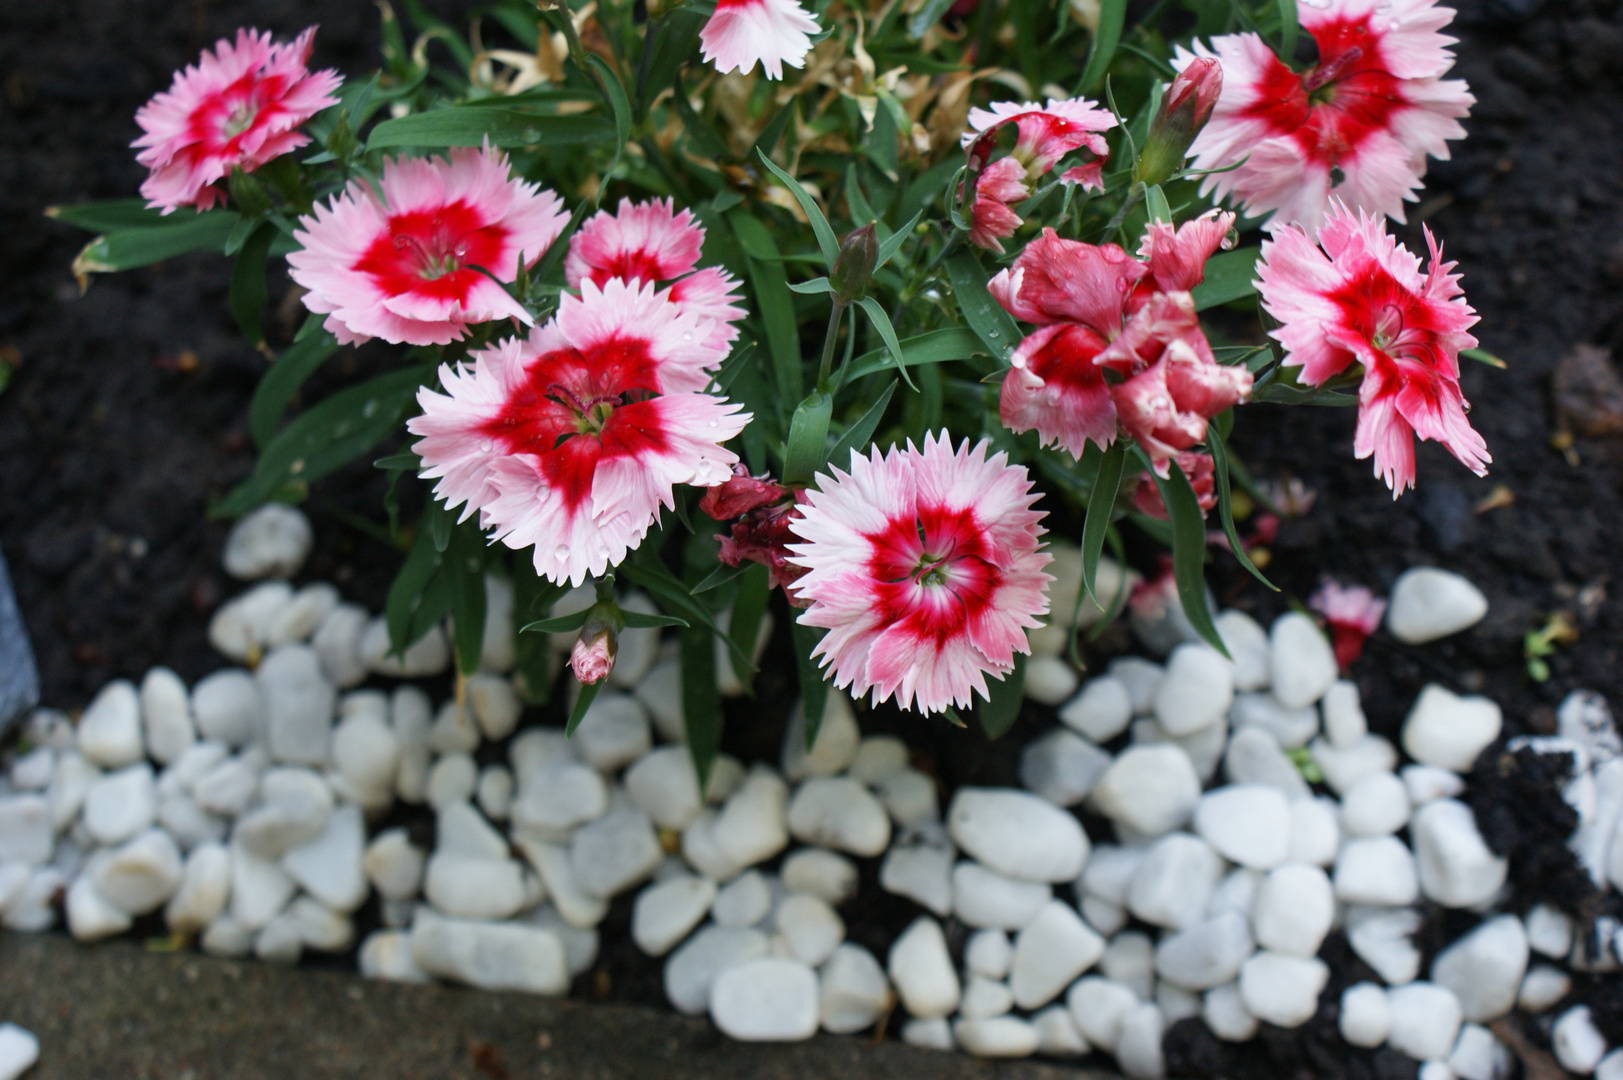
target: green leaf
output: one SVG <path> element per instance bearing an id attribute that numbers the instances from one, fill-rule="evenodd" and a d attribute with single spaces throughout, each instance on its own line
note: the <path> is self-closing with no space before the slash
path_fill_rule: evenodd
<path id="1" fill-rule="evenodd" d="M 1255 295 L 1255 265 L 1260 253 L 1260 246 L 1217 254 L 1206 262 L 1204 270 L 1204 280 L 1191 291 L 1198 311 Z"/>
<path id="2" fill-rule="evenodd" d="M 796 179 L 773 162 L 765 153 L 761 152 L 758 156 L 771 172 L 783 182 L 807 215 L 828 269 L 832 271 L 839 253 L 839 242 L 822 210 L 817 203 Z"/>
<path id="3" fill-rule="evenodd" d="M 434 365 L 420 365 L 391 372 L 329 397 L 294 420 L 265 447 L 251 476 L 232 490 L 210 510 L 213 517 L 237 517 L 271 499 L 280 490 L 291 483 L 300 491 L 310 482 L 324 476 L 368 450 L 397 429 L 415 399 L 416 390 L 434 375 Z"/>
<path id="4" fill-rule="evenodd" d="M 263 449 L 274 437 L 289 404 L 305 383 L 339 347 L 335 338 L 323 328 L 299 338 L 276 359 L 261 378 L 250 405 L 249 414 L 250 433 L 256 445 Z M 309 318 L 319 324 L 323 316 L 313 314 Z"/>
<path id="5" fill-rule="evenodd" d="M 844 181 L 844 190 L 848 211 L 853 223 L 858 226 L 877 221 L 878 216 L 861 188 L 857 163 L 853 163 L 846 171 Z"/>
<path id="6" fill-rule="evenodd" d="M 803 709 L 806 744 L 809 748 L 814 742 L 826 707 L 829 685 L 818 662 L 810 656 L 826 632 L 823 628 L 808 626 L 796 620 L 792 627 L 792 636 L 797 665 L 797 673 Z"/>
<path id="7" fill-rule="evenodd" d="M 909 35 L 916 40 L 921 39 L 930 28 L 940 21 L 952 5 L 953 0 L 926 0 L 923 6 L 913 15 L 908 25 Z"/>
<path id="8" fill-rule="evenodd" d="M 910 367 L 968 359 L 987 351 L 980 336 L 962 326 L 928 332 L 899 341 L 904 365 Z M 858 356 L 842 381 L 847 384 L 863 377 L 881 372 L 894 367 L 895 361 L 888 347 Z"/>
<path id="9" fill-rule="evenodd" d="M 435 550 L 425 528 L 421 530 L 392 584 L 385 605 L 385 618 L 392 652 L 401 652 L 426 634 L 449 610 L 450 600 L 449 584 L 441 572 L 443 556 Z"/>
<path id="10" fill-rule="evenodd" d="M 127 198 L 63 206 L 50 206 L 44 210 L 45 216 L 94 232 L 108 232 L 133 228 L 160 226 L 173 220 L 184 220 L 198 216 L 188 210 L 166 218 L 160 210 L 147 208 L 145 200 L 140 198 Z"/>
<path id="11" fill-rule="evenodd" d="M 792 99 L 783 106 L 766 126 L 751 148 L 751 155 L 770 155 L 774 150 L 793 117 L 796 107 L 796 99 Z"/>
<path id="12" fill-rule="evenodd" d="M 1219 423 L 1215 420 L 1208 422 L 1207 445 L 1213 460 L 1221 522 L 1232 553 L 1239 562 L 1260 582 L 1274 592 L 1280 591 L 1277 586 L 1273 585 L 1254 564 L 1237 534 L 1232 512 L 1229 469 L 1230 465 L 1225 444 L 1225 436 Z M 1222 415 L 1232 418 L 1232 409 Z"/>
<path id="13" fill-rule="evenodd" d="M 691 594 L 695 596 L 715 589 L 734 581 L 748 570 L 747 564 L 735 567 L 723 564 L 718 566 L 691 589 Z"/>
<path id="14" fill-rule="evenodd" d="M 1104 77 L 1120 41 L 1124 24 L 1127 4 L 1125 0 L 1101 0 L 1098 25 L 1085 69 L 1077 87 L 1078 94 L 1090 92 Z"/>
<path id="15" fill-rule="evenodd" d="M 698 778 L 700 791 L 707 787 L 711 768 L 720 749 L 723 721 L 719 692 L 716 684 L 715 655 L 710 630 L 695 625 L 680 633 L 681 672 L 681 691 L 686 741 Z"/>
<path id="16" fill-rule="evenodd" d="M 832 396 L 826 392 L 818 390 L 808 395 L 797 407 L 791 421 L 787 440 L 782 478 L 786 485 L 800 486 L 810 483 L 813 475 L 824 466 L 828 431 L 832 413 Z"/>
<path id="17" fill-rule="evenodd" d="M 430 534 L 436 551 L 443 553 L 447 551 L 450 545 L 454 518 L 444 503 L 438 500 L 430 500 L 428 508 L 431 512 L 425 513 L 424 524 Z"/>
<path id="18" fill-rule="evenodd" d="M 1145 196 L 1145 205 L 1149 220 L 1155 222 L 1172 223 L 1173 215 L 1165 194 L 1159 184 L 1148 185 Z"/>
<path id="19" fill-rule="evenodd" d="M 913 391 L 919 391 L 907 370 L 906 362 L 901 347 L 889 318 L 883 308 L 874 297 L 869 296 L 862 299 L 859 303 L 886 345 L 902 378 Z"/>
<path id="20" fill-rule="evenodd" d="M 546 702 L 553 680 L 553 657 L 550 639 L 547 635 L 518 633 L 515 637 L 515 687 L 527 703 L 540 705 Z M 522 552 L 514 561 L 513 583 L 514 601 L 514 622 L 521 622 L 534 614 L 547 611 L 570 587 L 566 584 L 557 584 L 543 578 L 535 571 L 531 557 Z"/>
<path id="21" fill-rule="evenodd" d="M 786 400 L 795 400 L 801 396 L 803 385 L 800 344 L 793 302 L 781 263 L 755 257 L 754 250 L 776 257 L 779 252 L 767 227 L 739 206 L 725 215 L 741 245 L 749 255 L 749 275 L 777 377 L 779 394 Z"/>
<path id="22" fill-rule="evenodd" d="M 582 684 L 567 720 L 564 735 L 568 737 L 572 736 L 606 681 L 605 679 L 591 684 Z"/>
<path id="23" fill-rule="evenodd" d="M 767 567 L 761 564 L 752 564 L 743 576 L 734 600 L 728 626 L 728 635 L 735 649 L 753 658 L 770 595 L 771 585 Z M 740 675 L 740 679 L 747 684 L 751 680 L 746 676 Z"/>
<path id="24" fill-rule="evenodd" d="M 1288 64 L 1293 61 L 1300 28 L 1296 0 L 1276 0 L 1281 20 L 1281 32 L 1279 56 Z"/>
<path id="25" fill-rule="evenodd" d="M 829 294 L 834 292 L 827 275 L 804 282 L 791 284 L 787 287 L 793 292 L 803 295 Z"/>
<path id="26" fill-rule="evenodd" d="M 1008 359 L 1023 336 L 1012 318 L 993 298 L 987 288 L 989 280 L 975 253 L 965 250 L 949 256 L 944 264 L 956 298 L 970 326 L 1003 367 L 1007 367 Z"/>
<path id="27" fill-rule="evenodd" d="M 590 616 L 591 608 L 589 607 L 575 613 L 533 621 L 520 627 L 520 632 L 551 633 L 572 633 L 581 629 Z"/>
<path id="28" fill-rule="evenodd" d="M 496 106 L 477 105 L 453 108 L 443 108 L 383 121 L 373 128 L 367 140 L 368 150 L 400 146 L 411 146 L 436 148 L 481 146 L 487 136 L 493 146 L 506 147 L 543 145 L 549 149 L 567 145 L 605 143 L 615 138 L 617 129 L 614 121 L 601 116 L 578 114 L 533 114 Z"/>
<path id="29" fill-rule="evenodd" d="M 712 612 L 701 603 L 693 599 L 690 588 L 674 575 L 653 555 L 640 560 L 623 562 L 616 572 L 649 593 L 663 608 L 680 612 L 690 622 L 690 631 L 703 630 L 709 635 L 720 637 L 729 650 L 735 671 L 744 679 L 753 674 L 755 669 L 749 656 L 739 651 L 717 623 Z"/>
<path id="30" fill-rule="evenodd" d="M 625 89 L 614 69 L 601 57 L 593 53 L 588 58 L 588 62 L 600 76 L 606 97 L 614 118 L 616 143 L 613 158 L 605 176 L 612 177 L 619 165 L 622 153 L 630 137 L 632 124 L 631 105 Z M 599 185 L 599 195 L 606 185 Z"/>
<path id="31" fill-rule="evenodd" d="M 199 214 L 183 211 L 177 212 L 156 225 L 115 229 L 97 237 L 83 248 L 72 266 L 76 274 L 84 274 L 121 271 L 152 264 L 189 252 L 203 250 L 221 251 L 241 217 L 235 211 L 217 210 Z"/>
<path id="32" fill-rule="evenodd" d="M 487 549 L 484 535 L 473 519 L 454 525 L 450 544 L 445 554 L 443 567 L 449 583 L 452 643 L 458 669 L 464 677 L 479 671 L 482 656 L 487 600 L 484 571 Z M 448 520 L 452 515 L 447 511 L 444 515 Z"/>
<path id="33" fill-rule="evenodd" d="M 1082 580 L 1086 594 L 1102 611 L 1105 607 L 1096 595 L 1096 576 L 1106 534 L 1110 524 L 1125 469 L 1126 442 L 1119 437 L 1100 457 L 1099 467 L 1090 496 L 1085 519 L 1081 548 L 1082 564 Z"/>
<path id="34" fill-rule="evenodd" d="M 877 267 L 882 267 L 888 263 L 911 235 L 924 211 L 920 210 L 909 220 L 907 224 L 882 241 L 879 246 L 877 263 Z"/>
<path id="35" fill-rule="evenodd" d="M 639 118 L 645 116 L 651 104 L 668 87 L 672 85 L 683 62 L 693 53 L 700 31 L 706 20 L 704 16 L 690 11 L 669 9 L 649 33 L 645 48 L 645 63 L 639 77 L 637 112 Z"/>
<path id="36" fill-rule="evenodd" d="M 264 344 L 264 336 L 261 326 L 260 313 L 268 298 L 266 279 L 266 261 L 270 244 L 278 231 L 275 225 L 264 221 L 254 230 L 238 252 L 233 267 L 230 288 L 230 303 L 235 320 L 250 345 L 257 349 Z"/>
<path id="37" fill-rule="evenodd" d="M 976 700 L 973 714 L 989 739 L 996 739 L 1008 732 L 1018 718 L 1023 701 L 1023 690 L 1027 658 L 1025 654 L 1015 653 L 1013 670 L 1001 679 L 988 679 L 989 700 Z"/>
<path id="38" fill-rule="evenodd" d="M 849 467 L 852 451 L 866 448 L 894 393 L 897 383 L 893 379 L 869 408 L 837 441 L 828 456 L 827 462 L 843 470 Z"/>
<path id="39" fill-rule="evenodd" d="M 1492 353 L 1480 348 L 1461 349 L 1459 355 L 1501 370 L 1506 370 L 1508 366 L 1504 360 Z"/>
<path id="40" fill-rule="evenodd" d="M 1206 547 L 1204 518 L 1196 495 L 1177 462 L 1169 462 L 1170 477 L 1163 479 L 1150 468 L 1150 473 L 1164 501 L 1171 527 L 1174 577 L 1180 601 L 1190 624 L 1202 638 L 1227 658 L 1228 652 L 1214 625 L 1206 597 L 1203 573 Z M 1148 459 L 1142 462 L 1148 467 Z"/>
<path id="41" fill-rule="evenodd" d="M 680 618 L 668 615 L 652 614 L 622 609 L 621 614 L 625 627 L 631 629 L 650 629 L 672 627 L 688 628 L 691 623 Z"/>

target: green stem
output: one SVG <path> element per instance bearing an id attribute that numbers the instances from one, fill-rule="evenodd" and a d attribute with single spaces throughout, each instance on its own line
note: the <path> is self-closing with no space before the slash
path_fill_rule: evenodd
<path id="1" fill-rule="evenodd" d="M 847 306 L 837 300 L 833 304 L 822 356 L 817 383 L 819 390 L 827 391 L 832 370 L 832 365 L 838 337 L 839 323 Z"/>
<path id="2" fill-rule="evenodd" d="M 1128 214 L 1144 197 L 1147 191 L 1146 186 L 1140 182 L 1135 182 L 1129 190 L 1127 196 L 1118 210 L 1107 225 L 1100 240 L 1108 240 L 1115 236 L 1122 227 Z"/>

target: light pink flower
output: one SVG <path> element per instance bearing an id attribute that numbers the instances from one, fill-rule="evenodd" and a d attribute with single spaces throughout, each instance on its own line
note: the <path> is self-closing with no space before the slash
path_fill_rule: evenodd
<path id="1" fill-rule="evenodd" d="M 1309 607 L 1323 614 L 1332 632 L 1332 641 L 1338 665 L 1345 673 L 1360 656 L 1366 639 L 1378 628 L 1387 603 L 1378 598 L 1367 588 L 1360 586 L 1345 587 L 1327 579 L 1308 601 Z"/>
<path id="2" fill-rule="evenodd" d="M 718 0 L 714 12 L 699 33 L 703 59 L 713 63 L 719 73 L 725 74 L 734 70 L 747 74 L 759 60 L 766 78 L 783 79 L 783 64 L 799 69 L 811 47 L 810 36 L 821 31 L 818 22 L 795 0 Z"/>
<path id="3" fill-rule="evenodd" d="M 720 445 L 738 434 L 750 418 L 734 404 L 701 392 L 725 353 L 707 345 L 708 323 L 668 302 L 652 285 L 634 286 L 615 279 L 601 287 L 585 280 L 580 297 L 563 295 L 556 318 L 524 340 L 507 340 L 473 354 L 471 364 L 440 368 L 441 394 L 424 388 L 417 397 L 424 413 L 408 422 L 427 478 L 438 478 L 434 494 L 453 508 L 465 504 L 463 519 L 478 509 L 481 525 L 514 550 L 533 546 L 536 571 L 551 580 L 579 585 L 588 575 L 599 576 L 639 544 L 663 507 L 674 507 L 674 484 L 709 486 L 728 480 L 737 456 Z"/>
<path id="4" fill-rule="evenodd" d="M 1469 470 L 1484 476 L 1491 459 L 1482 436 L 1470 427 L 1459 382 L 1458 353 L 1478 343 L 1467 331 L 1478 320 L 1459 287 L 1453 263 L 1442 263 L 1441 249 L 1427 228 L 1430 266 L 1423 275 L 1420 260 L 1393 239 L 1379 217 L 1337 206 L 1332 208 L 1314 243 L 1300 227 L 1283 230 L 1263 245 L 1258 284 L 1265 309 L 1282 325 L 1271 334 L 1285 346 L 1285 365 L 1301 366 L 1301 381 L 1316 386 L 1360 363 L 1364 368 L 1354 452 L 1359 459 L 1373 456 L 1375 469 L 1397 496 L 1415 483 L 1413 436 L 1442 442 Z"/>
<path id="5" fill-rule="evenodd" d="M 572 672 L 581 685 L 591 685 L 601 682 L 611 673 L 617 658 L 617 639 L 612 629 L 601 624 L 594 625 L 590 622 L 583 629 L 572 648 L 569 661 Z"/>
<path id="6" fill-rule="evenodd" d="M 1099 167 L 1108 156 L 1108 144 L 1101 133 L 1116 126 L 1115 116 L 1086 99 L 1050 99 L 1045 105 L 1006 101 L 993 104 L 990 109 L 971 108 L 968 118 L 970 129 L 960 139 L 973 167 L 982 166 L 990 157 L 999 131 L 1008 124 L 1016 126 L 1017 142 L 1010 155 L 1026 169 L 1027 178 L 1033 181 L 1050 171 L 1061 158 L 1074 150 L 1085 148 L 1093 154 Z M 1090 186 L 1099 186 L 1097 169 L 1093 169 Z"/>
<path id="7" fill-rule="evenodd" d="M 723 349 L 739 336 L 735 324 L 748 312 L 738 304 L 737 281 L 727 271 L 713 267 L 694 272 L 702 253 L 705 232 L 687 208 L 677 212 L 671 199 L 633 203 L 623 198 L 615 214 L 601 211 L 585 221 L 573 237 L 565 261 L 566 282 L 575 289 L 586 279 L 600 285 L 617 278 L 632 283 L 672 283 L 665 296 L 694 314 L 713 321 L 711 344 Z"/>
<path id="8" fill-rule="evenodd" d="M 196 64 L 176 73 L 170 89 L 155 96 L 135 114 L 135 120 L 145 133 L 131 145 L 141 149 L 136 160 L 153 171 L 139 188 L 149 205 L 167 214 L 181 206 L 194 205 L 202 211 L 224 201 L 226 192 L 217 185 L 239 165 L 247 173 L 311 140 L 296 129 L 318 111 L 338 103 L 335 92 L 343 80 L 332 69 L 311 73 L 307 68 L 316 28 L 310 27 L 291 43 L 274 45 L 270 34 L 239 28 L 235 43 L 221 38 L 213 52 L 205 50 Z"/>
<path id="9" fill-rule="evenodd" d="M 1024 467 L 1010 465 L 1002 451 L 988 457 L 989 441 L 953 450 L 945 433 L 926 438 L 923 449 L 893 447 L 887 456 L 852 454 L 850 471 L 819 477 L 791 530 L 805 542 L 791 545 L 795 563 L 808 569 L 796 589 L 812 606 L 798 621 L 829 630 L 813 653 L 831 670 L 834 684 L 860 695 L 871 690 L 875 704 L 895 696 L 899 706 L 929 712 L 970 706 L 975 692 L 989 698 L 985 675 L 1006 676 L 1013 668 L 1015 654 L 1030 652 L 1025 632 L 1047 611 L 1048 553 L 1039 550 L 1041 513 L 1030 510 L 1036 498 Z"/>
<path id="10" fill-rule="evenodd" d="M 1136 283 L 1150 272 L 1148 267 L 1114 244 L 1094 245 L 1062 239 L 1050 227 L 1025 247 L 1012 266 L 996 274 L 988 284 L 989 293 L 1015 318 L 1040 325 L 1071 321 L 1087 326 L 1108 338 L 1119 332 L 1127 300 Z"/>
<path id="11" fill-rule="evenodd" d="M 1460 122 L 1475 101 L 1463 81 L 1440 79 L 1452 65 L 1451 38 L 1439 32 L 1455 14 L 1435 0 L 1331 0 L 1323 5 L 1302 4 L 1298 9 L 1301 22 L 1318 44 L 1319 62 L 1303 74 L 1290 70 L 1255 33 L 1220 36 L 1191 53 L 1179 48 L 1173 64 L 1182 69 L 1198 57 L 1219 57 L 1224 69 L 1222 93 L 1210 120 L 1190 148 L 1197 169 L 1233 169 L 1207 176 L 1201 191 L 1232 198 L 1252 215 L 1273 211 L 1272 230 L 1297 222 L 1311 230 L 1321 222 L 1333 196 L 1356 208 L 1404 219 L 1403 202 L 1416 200 L 1428 156 L 1448 158 L 1447 140 L 1465 137 Z"/>
<path id="12" fill-rule="evenodd" d="M 309 311 L 328 314 L 324 326 L 346 345 L 375 337 L 417 345 L 446 344 L 465 337 L 468 325 L 508 317 L 532 325 L 530 314 L 497 283 L 514 281 L 520 258 L 532 266 L 561 231 L 568 218 L 557 195 L 511 177 L 507 156 L 489 148 L 451 150 L 449 160 L 435 157 L 386 159 L 381 180 L 383 202 L 364 179 L 356 179 L 326 205 L 317 205 L 293 235 L 303 248 L 287 256 L 292 279 L 308 290 L 302 299 Z"/>
<path id="13" fill-rule="evenodd" d="M 1003 254 L 1004 248 L 1000 241 L 1013 235 L 1023 221 L 1012 207 L 1030 197 L 1024 169 L 1012 156 L 999 160 L 986 168 L 977 179 L 969 240 L 977 246 Z"/>

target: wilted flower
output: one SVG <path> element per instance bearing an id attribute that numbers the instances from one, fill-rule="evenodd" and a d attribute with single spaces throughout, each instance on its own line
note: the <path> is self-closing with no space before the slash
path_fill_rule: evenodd
<path id="1" fill-rule="evenodd" d="M 1458 352 L 1478 344 L 1467 330 L 1479 320 L 1463 297 L 1453 263 L 1441 263 L 1441 250 L 1427 228 L 1430 268 L 1422 275 L 1420 259 L 1390 237 L 1381 218 L 1335 206 L 1318 232 L 1318 245 L 1300 228 L 1285 229 L 1263 245 L 1257 276 L 1265 310 L 1282 324 L 1270 333 L 1286 347 L 1285 365 L 1300 366 L 1302 382 L 1317 386 L 1358 364 L 1364 366 L 1354 453 L 1360 460 L 1373 456 L 1375 471 L 1397 496 L 1415 484 L 1414 436 L 1440 441 L 1476 475 L 1485 475 L 1491 459 L 1482 436 L 1470 427 L 1459 382 Z"/>
<path id="2" fill-rule="evenodd" d="M 444 345 L 465 337 L 469 325 L 507 317 L 532 325 L 531 315 L 498 282 L 513 282 L 521 260 L 532 266 L 565 226 L 568 217 L 558 196 L 512 177 L 506 155 L 487 147 L 451 150 L 449 159 L 434 157 L 386 159 L 381 177 L 382 200 L 365 179 L 355 179 L 327 205 L 317 205 L 293 235 L 303 247 L 288 256 L 290 278 L 307 290 L 302 299 L 308 310 L 329 315 L 324 325 L 342 343 L 357 343 L 375 336 L 396 343 Z"/>
<path id="3" fill-rule="evenodd" d="M 1161 184 L 1180 168 L 1192 142 L 1209 120 L 1222 88 L 1224 72 L 1216 59 L 1197 58 L 1185 66 L 1166 89 L 1156 116 L 1152 119 L 1145 145 L 1136 168 L 1136 178 L 1147 184 Z"/>
<path id="4" fill-rule="evenodd" d="M 736 520 L 728 534 L 715 537 L 720 543 L 718 560 L 736 568 L 748 560 L 768 567 L 770 585 L 783 588 L 791 604 L 803 607 L 810 602 L 800 599 L 792 586 L 808 571 L 793 564 L 788 546 L 796 540 L 791 525 L 800 519 L 799 506 L 805 499 L 805 491 L 786 488 L 768 479 L 752 477 L 742 464 L 734 464 L 732 478 L 708 490 L 699 503 L 700 511 L 720 522 Z"/>
<path id="5" fill-rule="evenodd" d="M 1327 579 L 1308 601 L 1309 607 L 1323 614 L 1331 631 L 1333 646 L 1338 665 L 1345 673 L 1360 656 L 1366 639 L 1378 628 L 1386 608 L 1386 602 L 1378 598 L 1367 588 L 1360 586 L 1345 587 Z"/>
<path id="6" fill-rule="evenodd" d="M 795 0 L 718 0 L 713 13 L 700 32 L 701 54 L 723 74 L 736 70 L 747 74 L 759 60 L 765 75 L 771 79 L 783 79 L 783 64 L 799 69 L 811 47 L 810 36 L 820 32 L 819 23 Z"/>
<path id="7" fill-rule="evenodd" d="M 819 477 L 791 530 L 804 542 L 791 545 L 795 563 L 808 569 L 796 589 L 812 605 L 798 621 L 829 630 L 812 654 L 832 670 L 834 684 L 860 695 L 871 690 L 875 704 L 895 696 L 899 706 L 929 712 L 971 705 L 974 692 L 989 698 L 985 675 L 1005 676 L 1013 670 L 1014 654 L 1030 652 L 1026 633 L 1047 611 L 1048 553 L 1039 550 L 1041 513 L 1030 510 L 1036 498 L 1025 468 L 1009 464 L 1002 451 L 987 457 L 988 441 L 971 448 L 967 440 L 954 453 L 946 433 L 926 438 L 923 449 L 893 447 L 887 456 L 852 454 L 850 471 Z"/>
<path id="8" fill-rule="evenodd" d="M 1213 509 L 1217 503 L 1214 460 L 1209 454 L 1185 451 L 1174 454 L 1172 459 L 1185 475 L 1194 491 L 1203 515 Z M 1142 472 L 1133 494 L 1134 507 L 1141 513 L 1160 520 L 1168 520 L 1166 507 L 1152 476 L 1147 472 Z"/>
<path id="9" fill-rule="evenodd" d="M 1448 47 L 1456 40 L 1438 32 L 1454 18 L 1454 11 L 1431 0 L 1330 0 L 1296 7 L 1302 25 L 1316 40 L 1320 62 L 1302 74 L 1287 67 L 1255 32 L 1212 38 L 1210 49 L 1196 42 L 1194 54 L 1178 48 L 1173 65 L 1184 69 L 1202 58 L 1219 58 L 1224 71 L 1223 89 L 1214 113 L 1191 147 L 1197 169 L 1214 171 L 1204 180 L 1201 193 L 1233 198 L 1251 215 L 1273 211 L 1272 230 L 1297 222 L 1310 230 L 1319 226 L 1334 197 L 1356 208 L 1404 220 L 1403 202 L 1416 200 L 1428 155 L 1447 160 L 1447 141 L 1465 137 L 1460 121 L 1475 101 L 1462 80 L 1441 80 L 1454 61 Z"/>
<path id="10" fill-rule="evenodd" d="M 274 45 L 270 34 L 239 28 L 235 43 L 221 38 L 212 52 L 205 50 L 197 63 L 177 73 L 169 90 L 156 95 L 136 113 L 135 120 L 145 133 L 131 145 L 141 149 L 136 161 L 152 170 L 139 189 L 150 205 L 166 213 L 191 204 L 204 211 L 224 201 L 225 191 L 218 185 L 237 167 L 248 173 L 311 140 L 296 129 L 320 110 L 338 103 L 335 93 L 343 79 L 333 70 L 310 73 L 307 68 L 316 28 L 310 27 L 291 43 Z"/>
<path id="11" fill-rule="evenodd" d="M 465 504 L 464 519 L 477 508 L 481 525 L 514 550 L 533 546 L 537 574 L 576 585 L 620 562 L 657 520 L 660 506 L 674 507 L 673 485 L 711 486 L 727 480 L 737 457 L 720 445 L 738 434 L 750 418 L 734 404 L 702 392 L 725 353 L 705 345 L 710 324 L 668 302 L 652 285 L 634 286 L 612 279 L 602 288 L 583 281 L 580 298 L 563 295 L 556 318 L 524 340 L 509 340 L 472 354 L 472 364 L 440 368 L 441 394 L 425 388 L 418 393 L 423 415 L 408 421 L 426 478 L 438 478 L 434 493 L 451 508 Z"/>

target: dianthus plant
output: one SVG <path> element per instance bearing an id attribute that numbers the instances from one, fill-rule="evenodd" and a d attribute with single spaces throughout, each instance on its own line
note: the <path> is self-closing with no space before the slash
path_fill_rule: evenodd
<path id="1" fill-rule="evenodd" d="M 1077 621 L 1050 603 L 1120 609 L 1095 570 L 1126 524 L 1172 547 L 1173 581 L 1191 626 L 1220 649 L 1201 582 L 1209 535 L 1258 575 L 1236 533 L 1230 484 L 1247 482 L 1225 446 L 1240 406 L 1253 401 L 1356 406 L 1352 448 L 1397 495 L 1416 482 L 1414 439 L 1436 440 L 1478 474 L 1491 462 L 1459 384 L 1476 317 L 1435 237 L 1424 233 L 1425 264 L 1389 231 L 1421 189 L 1428 159 L 1447 156 L 1474 99 L 1451 69 L 1450 11 L 1433 0 L 1191 1 L 1196 36 L 1169 42 L 1161 4 L 1128 27 L 1124 0 L 596 0 L 497 0 L 465 34 L 408 3 L 411 29 L 383 9 L 383 67 L 368 73 L 317 69 L 318 29 L 245 30 L 207 50 L 135 115 L 137 160 L 151 170 L 136 199 L 57 210 L 58 217 L 98 232 L 74 266 L 81 279 L 203 249 L 232 257 L 230 305 L 246 336 L 270 361 L 248 416 L 258 467 L 214 507 L 222 517 L 305 496 L 322 477 L 359 458 L 388 472 L 387 534 L 403 553 L 386 618 L 399 649 L 450 615 L 460 672 L 479 666 L 489 575 L 510 579 L 522 627 L 518 685 L 537 700 L 552 690 L 546 641 L 571 634 L 576 719 L 613 668 L 624 628 L 679 627 L 684 717 L 701 771 L 718 743 L 717 662 L 749 682 L 764 612 L 778 605 L 814 722 L 828 687 L 1001 730 L 1018 706 L 1029 631 Z M 316 402 L 300 391 L 341 350 L 362 347 L 385 372 Z M 1082 588 L 1053 599 L 1047 536 L 1063 521 L 1080 521 Z M 289 292 L 276 306 L 308 317 L 269 336 L 261 319 L 284 260 Z"/>

